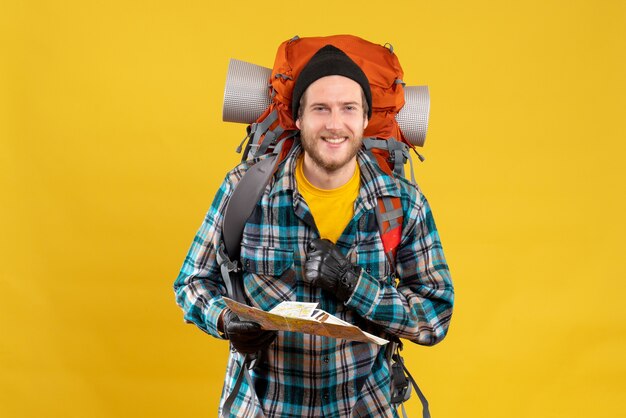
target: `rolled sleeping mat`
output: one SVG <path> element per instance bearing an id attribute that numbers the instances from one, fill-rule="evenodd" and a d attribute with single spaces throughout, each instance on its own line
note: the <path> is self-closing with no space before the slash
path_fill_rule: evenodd
<path id="1" fill-rule="evenodd" d="M 249 124 L 255 122 L 271 103 L 271 99 L 269 93 L 269 82 L 272 71 L 271 69 L 231 58 L 228 69 L 224 94 L 223 111 L 223 120 L 227 122 L 233 122 Z"/>
<path id="2" fill-rule="evenodd" d="M 272 69 L 232 58 L 229 63 L 224 94 L 223 111 L 223 121 L 250 124 L 256 121 L 272 102 L 269 93 L 269 81 L 272 73 Z M 404 86 L 405 105 L 396 116 L 400 128 L 408 141 L 415 146 L 423 146 L 428 126 L 430 98 L 427 86 Z"/>
<path id="3" fill-rule="evenodd" d="M 404 86 L 405 104 L 396 116 L 396 120 L 406 139 L 413 145 L 422 147 L 425 141 L 429 119 L 430 100 L 428 86 Z"/>

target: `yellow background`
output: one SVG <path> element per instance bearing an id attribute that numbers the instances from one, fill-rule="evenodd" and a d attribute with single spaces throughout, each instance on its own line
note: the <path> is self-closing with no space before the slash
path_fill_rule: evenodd
<path id="1" fill-rule="evenodd" d="M 456 285 L 457 303 L 449 337 L 434 349 L 411 345 L 404 349 L 409 366 L 430 399 L 433 417 L 614 417 L 626 415 L 626 317 L 624 253 L 625 215 L 624 169 L 626 94 L 626 3 L 622 1 L 487 1 L 303 2 L 271 1 L 6 1 L 0 7 L 0 417 L 149 417 L 216 416 L 228 346 L 183 323 L 171 286 L 193 237 L 226 170 L 239 161 L 234 149 L 244 135 L 244 125 L 221 123 L 221 105 L 227 60 L 232 57 L 271 67 L 278 43 L 291 37 L 351 33 L 381 44 L 392 42 L 403 65 L 408 85 L 429 85 L 432 101 L 430 126 L 425 149 L 426 162 L 415 167 L 418 180 L 432 204 Z M 411 417 L 421 416 L 416 396 L 407 405 Z"/>

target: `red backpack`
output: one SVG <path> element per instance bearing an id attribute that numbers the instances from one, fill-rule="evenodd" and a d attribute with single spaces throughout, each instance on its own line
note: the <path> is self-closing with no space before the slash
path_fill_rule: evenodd
<path id="1" fill-rule="evenodd" d="M 377 160 L 380 167 L 389 174 L 404 175 L 404 165 L 409 157 L 409 150 L 415 147 L 405 137 L 395 117 L 405 104 L 403 71 L 392 47 L 382 46 L 351 35 L 337 35 L 326 37 L 293 38 L 284 42 L 279 46 L 269 81 L 269 96 L 272 100 L 263 113 L 248 128 L 247 142 L 242 157 L 242 161 L 269 153 L 277 154 L 274 167 L 285 158 L 299 132 L 292 117 L 292 107 L 291 98 L 296 79 L 301 71 L 315 53 L 325 45 L 332 44 L 347 54 L 365 73 L 370 84 L 372 95 L 372 114 L 364 134 L 364 144 L 367 151 Z M 377 216 L 381 236 L 387 256 L 392 267 L 394 266 L 397 247 L 400 241 L 403 217 L 399 198 L 395 197 L 380 198 L 377 207 Z M 234 248 L 242 237 L 239 235 L 232 240 L 225 238 L 228 249 L 230 240 Z M 234 249 L 227 254 L 238 254 L 238 250 Z M 242 211 L 240 204 L 236 204 L 238 213 Z"/>
<path id="2" fill-rule="evenodd" d="M 395 116 L 405 104 L 402 78 L 403 71 L 397 58 L 392 49 L 349 35 L 335 35 L 337 36 L 301 38 L 296 37 L 284 42 L 279 46 L 273 68 L 269 86 L 272 103 L 251 127 L 252 140 L 250 145 L 264 143 L 267 136 L 272 141 L 292 136 L 297 129 L 292 118 L 292 105 L 291 100 L 295 81 L 304 67 L 315 53 L 325 45 L 331 44 L 342 50 L 364 71 L 370 84 L 372 95 L 372 115 L 363 136 L 387 140 L 391 138 L 411 146 L 402 133 L 395 118 Z M 273 121 L 268 127 L 268 120 Z"/>

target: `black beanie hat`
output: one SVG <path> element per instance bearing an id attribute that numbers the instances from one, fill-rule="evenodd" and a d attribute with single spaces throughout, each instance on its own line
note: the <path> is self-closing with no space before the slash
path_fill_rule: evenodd
<path id="1" fill-rule="evenodd" d="M 334 46 L 329 44 L 318 50 L 304 67 L 300 73 L 295 83 L 292 99 L 292 111 L 294 122 L 298 117 L 298 113 L 301 97 L 310 84 L 325 76 L 338 75 L 352 79 L 360 85 L 363 90 L 368 106 L 368 119 L 371 118 L 372 110 L 372 97 L 369 82 L 365 74 L 359 66 L 347 55 L 342 51 Z"/>

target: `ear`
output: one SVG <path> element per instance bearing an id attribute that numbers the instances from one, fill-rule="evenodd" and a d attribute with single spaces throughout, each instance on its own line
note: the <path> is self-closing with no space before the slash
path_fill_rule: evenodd
<path id="1" fill-rule="evenodd" d="M 365 130 L 368 125 L 369 121 L 370 120 L 366 117 L 364 117 L 363 131 L 364 130 Z"/>
<path id="2" fill-rule="evenodd" d="M 300 122 L 300 117 L 298 117 L 298 118 L 295 122 L 296 127 L 299 129 L 301 129 Z"/>

